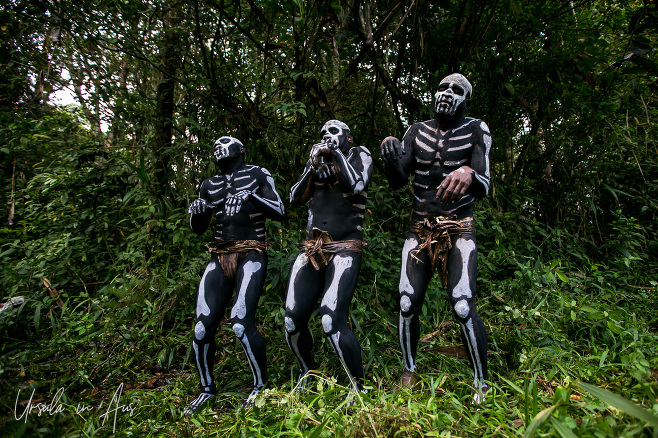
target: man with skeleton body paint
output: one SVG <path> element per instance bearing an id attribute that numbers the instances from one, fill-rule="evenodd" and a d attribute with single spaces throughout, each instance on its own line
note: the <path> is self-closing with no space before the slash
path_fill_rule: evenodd
<path id="1" fill-rule="evenodd" d="M 395 189 L 405 185 L 410 175 L 414 175 L 412 224 L 403 247 L 400 286 L 399 338 L 404 359 L 403 386 L 414 386 L 415 359 L 420 330 L 419 315 L 427 288 L 435 268 L 440 267 L 439 273 L 449 295 L 455 316 L 460 324 L 462 337 L 474 373 L 475 403 L 481 403 L 487 390 L 487 337 L 484 325 L 475 308 L 475 291 L 477 271 L 477 255 L 472 206 L 474 198 L 482 198 L 488 193 L 490 178 L 489 153 L 491 145 L 490 131 L 482 120 L 465 117 L 465 111 L 472 94 L 471 84 L 460 74 L 451 74 L 442 80 L 435 95 L 434 107 L 435 119 L 415 124 L 408 129 L 401 142 L 397 138 L 388 137 L 382 141 L 381 150 L 386 175 L 391 187 Z"/>
<path id="2" fill-rule="evenodd" d="M 362 230 L 367 194 L 366 189 L 372 175 L 372 157 L 364 146 L 351 147 L 352 136 L 347 125 L 337 120 L 329 120 L 321 130 L 322 142 L 313 146 L 301 177 L 291 188 L 290 197 L 291 205 L 302 205 L 309 201 L 306 240 L 300 247 L 302 251 L 295 261 L 290 278 L 285 307 L 285 334 L 286 340 L 299 365 L 300 371 L 298 383 L 303 384 L 307 372 L 315 367 L 312 351 L 313 341 L 307 322 L 321 296 L 320 314 L 322 327 L 337 355 L 349 372 L 351 381 L 358 389 L 362 389 L 363 370 L 360 345 L 347 324 L 348 309 L 356 287 L 361 262 Z"/>
<path id="3" fill-rule="evenodd" d="M 215 335 L 233 291 L 237 288 L 237 295 L 231 311 L 231 326 L 242 345 L 254 378 L 254 387 L 243 407 L 250 406 L 267 381 L 265 342 L 255 325 L 255 312 L 265 279 L 267 264 L 267 242 L 265 230 L 265 218 L 280 220 L 284 218 L 284 206 L 275 188 L 273 178 L 265 168 L 244 164 L 245 148 L 239 140 L 226 136 L 218 139 L 213 146 L 214 157 L 219 169 L 219 174 L 204 180 L 200 187 L 199 196 L 189 207 L 191 230 L 200 235 L 207 230 L 213 215 L 216 220 L 213 244 L 208 245 L 211 257 L 199 285 L 196 304 L 196 321 L 193 343 L 193 354 L 201 382 L 202 390 L 199 396 L 189 404 L 185 411 L 187 415 L 191 414 L 217 393 L 213 375 L 213 367 L 215 351 Z"/>

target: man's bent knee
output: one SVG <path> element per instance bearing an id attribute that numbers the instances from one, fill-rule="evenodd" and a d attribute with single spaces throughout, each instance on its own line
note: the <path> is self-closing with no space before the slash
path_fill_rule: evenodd
<path id="1" fill-rule="evenodd" d="M 402 295 L 400 299 L 400 308 L 403 313 L 407 313 L 411 310 L 412 304 L 410 297 L 407 295 Z"/>
<path id="2" fill-rule="evenodd" d="M 321 319 L 322 325 L 323 330 L 325 334 L 331 334 L 334 330 L 335 326 L 334 322 L 334 318 L 329 314 L 328 313 L 323 315 Z"/>
<path id="3" fill-rule="evenodd" d="M 285 330 L 289 333 L 293 333 L 296 329 L 296 325 L 292 318 L 288 316 L 285 316 L 284 320 Z"/>
<path id="4" fill-rule="evenodd" d="M 195 338 L 197 341 L 201 341 L 205 338 L 206 334 L 206 328 L 204 324 L 200 321 L 199 320 L 195 326 Z"/>

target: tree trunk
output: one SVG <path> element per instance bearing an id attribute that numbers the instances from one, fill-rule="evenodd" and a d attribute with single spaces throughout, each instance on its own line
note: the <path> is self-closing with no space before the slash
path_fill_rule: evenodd
<path id="1" fill-rule="evenodd" d="M 174 97 L 176 86 L 176 75 L 179 67 L 180 47 L 180 36 L 171 16 L 173 10 L 169 9 L 163 18 L 165 28 L 163 42 L 161 49 L 161 79 L 156 89 L 156 105 L 153 122 L 154 136 L 151 151 L 155 163 L 154 182 L 156 194 L 166 198 L 171 190 L 170 179 L 171 169 L 169 156 L 172 143 L 172 134 L 174 107 Z"/>

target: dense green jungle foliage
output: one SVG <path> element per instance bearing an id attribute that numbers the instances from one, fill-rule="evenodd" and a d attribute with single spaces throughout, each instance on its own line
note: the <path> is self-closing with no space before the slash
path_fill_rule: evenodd
<path id="1" fill-rule="evenodd" d="M 0 314 L 0 431 L 2 436 L 400 436 L 658 436 L 658 165 L 656 121 L 658 117 L 657 18 L 655 0 L 618 1 L 342 0 L 99 1 L 95 2 L 5 0 L 0 8 L 0 182 L 0 302 L 8 304 Z M 283 336 L 285 285 L 306 223 L 306 209 L 287 206 L 287 219 L 267 224 L 271 245 L 267 280 L 259 308 L 259 327 L 267 341 L 271 380 L 267 390 L 247 412 L 236 410 L 248 393 L 252 377 L 228 324 L 217 335 L 216 377 L 221 393 L 209 407 L 189 419 L 180 415 L 199 387 L 190 355 L 196 288 L 208 258 L 203 246 L 210 238 L 189 231 L 187 209 L 201 181 L 212 174 L 211 143 L 221 135 L 235 135 L 247 145 L 247 161 L 270 169 L 283 198 L 297 178 L 323 122 L 332 117 L 348 122 L 357 141 L 370 149 L 378 166 L 368 193 L 363 269 L 348 321 L 361 343 L 370 393 L 357 395 L 348 389 L 345 374 L 316 322 L 317 356 L 322 358 L 315 388 L 293 389 L 296 368 Z M 380 170 L 379 143 L 388 135 L 401 136 L 411 123 L 431 118 L 431 98 L 441 78 L 455 70 L 467 75 L 475 88 L 469 115 L 483 119 L 492 130 L 492 191 L 475 207 L 479 254 L 478 303 L 490 340 L 491 390 L 483 406 L 472 406 L 472 379 L 447 297 L 436 278 L 430 286 L 423 311 L 419 357 L 420 385 L 412 391 L 396 389 L 402 366 L 396 335 L 399 256 L 410 213 L 410 187 L 390 191 Z M 55 99 L 67 88 L 79 103 L 61 106 Z"/>

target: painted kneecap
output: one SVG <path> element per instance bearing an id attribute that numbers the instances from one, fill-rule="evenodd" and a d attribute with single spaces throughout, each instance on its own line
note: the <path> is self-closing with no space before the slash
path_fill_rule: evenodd
<path id="1" fill-rule="evenodd" d="M 201 341 L 202 341 L 206 334 L 206 332 L 205 325 L 200 321 L 199 320 L 195 326 L 195 336 L 196 340 Z"/>
<path id="2" fill-rule="evenodd" d="M 287 333 L 292 333 L 295 331 L 296 327 L 296 326 L 294 322 L 291 317 L 286 316 L 284 319 L 284 323 L 285 329 Z"/>
<path id="3" fill-rule="evenodd" d="M 332 333 L 333 327 L 333 322 L 332 317 L 328 314 L 326 314 L 322 316 L 321 321 L 324 333 L 328 335 Z"/>
<path id="4" fill-rule="evenodd" d="M 470 307 L 468 302 L 466 299 L 462 299 L 456 302 L 454 306 L 454 310 L 457 316 L 461 319 L 466 319 L 468 316 L 470 312 Z"/>

